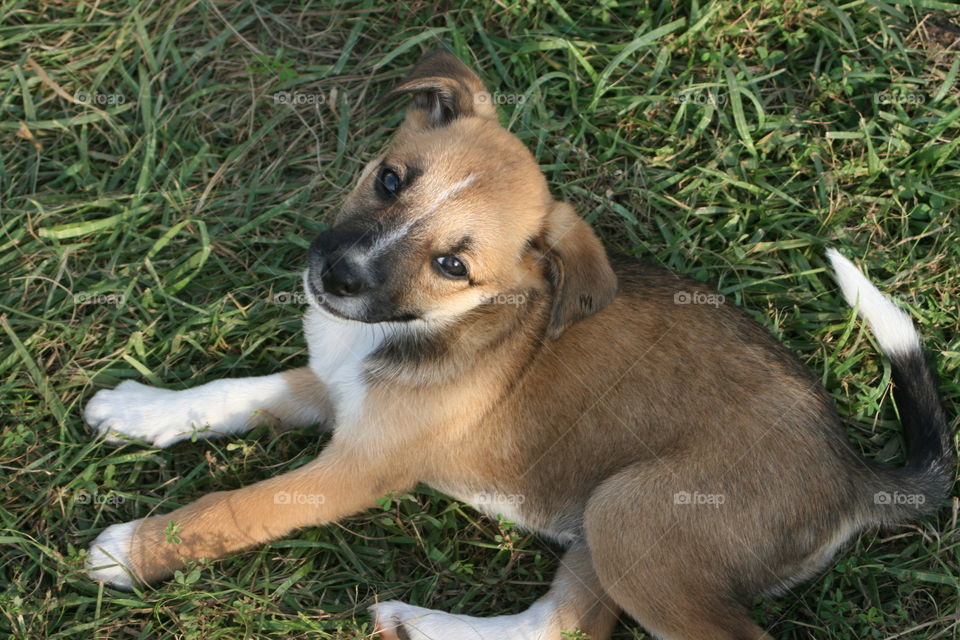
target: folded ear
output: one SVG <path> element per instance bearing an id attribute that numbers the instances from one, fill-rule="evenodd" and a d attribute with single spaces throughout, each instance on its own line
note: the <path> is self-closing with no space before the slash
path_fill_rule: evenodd
<path id="1" fill-rule="evenodd" d="M 611 302 L 617 293 L 617 279 L 610 264 L 604 248 L 592 229 L 577 215 L 569 204 L 556 201 L 546 219 L 546 228 L 542 242 L 544 246 L 544 257 L 547 262 L 546 275 L 553 288 L 553 299 L 547 334 L 550 339 L 556 339 L 571 325 L 601 310 Z"/>
<path id="2" fill-rule="evenodd" d="M 413 94 L 414 98 L 408 111 L 407 124 L 417 128 L 445 126 L 457 118 L 475 116 L 496 119 L 496 111 L 490 95 L 481 79 L 458 59 L 446 51 L 440 50 L 425 54 L 416 64 L 402 83 L 386 94 L 385 99 L 404 94 Z"/>

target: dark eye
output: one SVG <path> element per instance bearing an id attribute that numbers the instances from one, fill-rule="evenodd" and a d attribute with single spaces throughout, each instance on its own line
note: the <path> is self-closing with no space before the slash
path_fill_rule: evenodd
<path id="1" fill-rule="evenodd" d="M 447 277 L 455 279 L 462 279 L 466 278 L 468 273 L 466 265 L 455 256 L 446 255 L 435 258 L 435 263 L 442 274 Z"/>
<path id="2" fill-rule="evenodd" d="M 375 188 L 379 196 L 385 200 L 391 200 L 396 197 L 402 187 L 402 183 L 400 178 L 394 170 L 388 167 L 383 167 L 378 174 L 376 181 Z"/>

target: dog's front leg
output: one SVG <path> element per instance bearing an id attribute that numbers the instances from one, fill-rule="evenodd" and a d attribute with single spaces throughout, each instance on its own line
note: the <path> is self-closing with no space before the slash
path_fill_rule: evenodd
<path id="1" fill-rule="evenodd" d="M 120 435 L 143 439 L 158 447 L 165 447 L 195 435 L 204 438 L 240 433 L 262 424 L 279 424 L 292 427 L 305 427 L 332 419 L 332 412 L 326 388 L 308 367 L 303 367 L 274 375 L 218 380 L 189 389 L 176 391 L 147 386 L 133 381 L 125 381 L 113 390 L 100 390 L 88 403 L 84 412 L 85 421 L 97 431 L 107 434 L 107 440 L 121 442 Z"/>
<path id="2" fill-rule="evenodd" d="M 300 527 L 326 524 L 375 505 L 377 499 L 392 490 L 408 490 L 415 482 L 398 471 L 401 467 L 392 459 L 371 459 L 371 455 L 340 441 L 335 437 L 318 458 L 297 470 L 237 490 L 213 493 L 173 512 L 109 527 L 91 545 L 86 567 L 91 578 L 124 589 L 131 588 L 135 580 L 149 583 L 167 577 L 190 560 L 215 558 L 278 538 Z"/>

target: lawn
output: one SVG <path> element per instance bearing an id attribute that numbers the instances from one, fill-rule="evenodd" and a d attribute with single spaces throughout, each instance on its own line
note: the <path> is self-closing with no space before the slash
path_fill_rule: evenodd
<path id="1" fill-rule="evenodd" d="M 482 75 L 500 106 L 501 120 L 535 152 L 556 196 L 570 200 L 610 246 L 712 282 L 803 358 L 822 380 L 846 417 L 850 442 L 867 456 L 895 464 L 902 456 L 901 432 L 890 393 L 890 367 L 842 300 L 825 269 L 824 248 L 838 247 L 907 308 L 926 337 L 953 425 L 960 406 L 960 14 L 950 2 L 911 0 L 692 2 L 453 2 L 449 3 L 178 1 L 30 2 L 0 1 L 0 460 L 0 636 L 19 638 L 370 638 L 366 608 L 379 597 L 478 615 L 520 611 L 545 591 L 558 562 L 555 546 L 427 490 L 396 496 L 336 526 L 309 529 L 271 545 L 191 568 L 169 581 L 128 595 L 90 582 L 81 571 L 86 547 L 105 526 L 171 510 L 210 491 L 235 488 L 299 466 L 322 450 L 326 437 L 311 431 L 256 431 L 241 439 L 180 444 L 169 450 L 107 445 L 90 436 L 80 412 L 96 390 L 129 379 L 179 389 L 223 377 L 270 373 L 306 362 L 299 279 L 309 241 L 329 220 L 363 164 L 377 152 L 401 119 L 400 105 L 379 100 L 425 50 L 445 45 Z M 860 535 L 822 575 L 782 596 L 754 602 L 755 618 L 780 639 L 920 639 L 960 637 L 960 537 L 957 489 L 934 517 Z M 615 638 L 646 638 L 642 630 L 625 620 Z"/>

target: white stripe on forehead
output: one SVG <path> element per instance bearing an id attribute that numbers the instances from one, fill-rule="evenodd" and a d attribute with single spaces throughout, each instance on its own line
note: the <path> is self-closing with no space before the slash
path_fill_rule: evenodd
<path id="1" fill-rule="evenodd" d="M 442 190 L 427 213 L 431 213 L 437 209 L 441 204 L 474 182 L 476 178 L 476 174 L 472 173 L 465 178 L 450 186 Z"/>
<path id="2" fill-rule="evenodd" d="M 365 165 L 357 181 L 357 184 L 362 184 L 372 172 L 380 167 L 385 156 L 381 155 L 373 159 Z"/>
<path id="3" fill-rule="evenodd" d="M 439 193 L 430 206 L 422 215 L 408 221 L 377 239 L 369 250 L 365 252 L 365 257 L 369 259 L 377 255 L 408 234 L 411 228 L 426 216 L 432 214 L 446 201 L 471 184 L 476 180 L 477 174 L 470 174 L 465 178 L 445 188 Z"/>
<path id="4" fill-rule="evenodd" d="M 363 254 L 368 258 L 376 256 L 401 238 L 405 237 L 411 228 L 417 223 L 419 219 L 411 219 L 388 233 L 378 237 L 368 250 Z"/>

